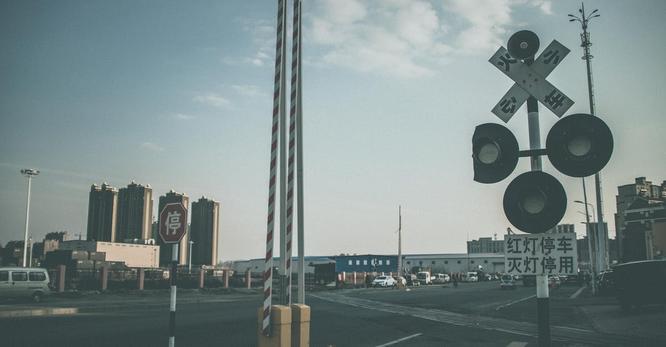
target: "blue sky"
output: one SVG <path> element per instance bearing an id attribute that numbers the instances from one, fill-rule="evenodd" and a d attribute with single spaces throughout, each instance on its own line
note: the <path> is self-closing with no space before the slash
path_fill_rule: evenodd
<path id="1" fill-rule="evenodd" d="M 33 182 L 30 234 L 39 239 L 48 231 L 64 230 L 85 235 L 89 185 L 106 181 L 119 188 L 133 180 L 153 186 L 156 197 L 174 189 L 197 199 L 204 194 L 221 202 L 220 259 L 261 257 L 264 251 L 276 2 L 267 1 L 2 1 L 0 5 L 0 140 L 0 242 L 23 238 L 26 181 L 18 171 L 32 166 L 43 171 Z M 555 38 L 573 51 L 547 79 L 576 102 L 568 113 L 588 112 L 585 68 L 579 39 L 580 25 L 567 22 L 566 14 L 578 12 L 579 1 L 509 0 L 374 1 L 310 0 L 304 2 L 303 66 L 306 253 L 310 255 L 349 253 L 391 253 L 396 249 L 397 205 L 403 205 L 404 252 L 463 252 L 467 238 L 501 235 L 509 224 L 500 206 L 504 191 L 512 178 L 530 168 L 523 158 L 512 176 L 497 184 L 485 185 L 472 181 L 471 136 L 477 124 L 500 121 L 489 111 L 513 83 L 486 61 L 516 30 L 529 29 L 538 33 L 543 47 Z M 585 8 L 599 8 L 601 15 L 590 24 L 598 115 L 604 118 L 614 133 L 616 146 L 612 159 L 602 173 L 605 215 L 613 235 L 616 186 L 630 183 L 640 175 L 657 182 L 666 179 L 663 103 L 666 87 L 666 45 L 666 2 L 588 1 Z M 581 180 L 558 174 L 545 158 L 544 169 L 562 181 L 570 201 L 582 199 Z M 523 107 L 508 124 L 523 148 L 528 146 L 526 112 Z M 570 203 L 563 222 L 578 223 L 585 219 L 580 205 Z M 542 140 L 557 118 L 541 106 Z"/>

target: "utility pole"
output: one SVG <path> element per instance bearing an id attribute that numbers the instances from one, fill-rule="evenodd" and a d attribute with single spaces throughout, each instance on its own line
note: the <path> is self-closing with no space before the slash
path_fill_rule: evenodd
<path id="1" fill-rule="evenodd" d="M 23 169 L 20 171 L 28 180 L 27 193 L 26 210 L 25 229 L 24 236 L 23 259 L 23 264 L 22 262 L 23 267 L 27 267 L 28 236 L 29 224 L 30 199 L 31 193 L 31 181 L 33 176 L 37 176 L 39 173 L 39 171 L 35 169 Z"/>
<path id="2" fill-rule="evenodd" d="M 401 207 L 399 204 L 399 218 L 398 239 L 398 276 L 402 276 L 403 272 L 402 271 L 402 258 L 401 243 L 402 245 L 401 236 Z"/>
<path id="3" fill-rule="evenodd" d="M 593 81 L 590 61 L 593 57 L 590 52 L 590 47 L 592 44 L 590 40 L 590 34 L 588 30 L 589 21 L 594 18 L 599 16 L 597 8 L 588 14 L 585 13 L 583 2 L 579 10 L 580 16 L 569 14 L 570 22 L 576 21 L 580 23 L 583 31 L 581 35 L 581 46 L 584 50 L 584 54 L 582 58 L 586 63 L 586 69 L 588 86 L 589 106 L 591 115 L 596 116 L 595 109 L 595 102 L 593 86 Z M 604 245 L 603 249 L 596 249 L 597 252 L 603 252 L 606 260 L 608 258 L 607 239 L 608 235 L 603 217 L 603 204 L 601 182 L 601 175 L 599 171 L 595 175 L 595 185 L 597 217 L 597 227 L 589 232 L 595 233 L 594 238 L 605 238 L 603 243 L 597 241 L 597 244 Z M 607 268 L 607 264 L 596 264 L 596 267 L 592 269 L 593 273 L 594 278 L 598 269 Z M 591 258 L 596 255 L 590 254 Z"/>

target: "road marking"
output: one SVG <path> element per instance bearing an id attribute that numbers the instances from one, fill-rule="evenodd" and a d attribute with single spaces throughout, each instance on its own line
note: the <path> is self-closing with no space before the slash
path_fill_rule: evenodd
<path id="1" fill-rule="evenodd" d="M 578 297 L 586 287 L 584 286 L 580 288 L 568 298 L 573 299 L 574 299 Z"/>
<path id="2" fill-rule="evenodd" d="M 528 343 L 526 342 L 518 341 L 514 341 L 512 342 L 505 347 L 524 347 L 528 345 Z"/>
<path id="3" fill-rule="evenodd" d="M 20 310 L 8 311 L 0 312 L 0 318 L 9 318 L 26 317 L 45 316 L 68 315 L 74 315 L 78 313 L 78 308 L 49 308 L 47 309 L 34 309 Z"/>
<path id="4" fill-rule="evenodd" d="M 536 297 L 536 294 L 527 297 L 512 301 L 508 303 L 501 305 L 496 308 L 496 311 L 498 311 L 505 308 L 517 303 L 528 300 L 532 298 Z"/>
<path id="5" fill-rule="evenodd" d="M 422 335 L 422 333 L 418 333 L 412 335 L 395 340 L 389 342 L 375 347 L 383 347 L 393 345 L 398 343 L 404 341 L 417 337 Z"/>

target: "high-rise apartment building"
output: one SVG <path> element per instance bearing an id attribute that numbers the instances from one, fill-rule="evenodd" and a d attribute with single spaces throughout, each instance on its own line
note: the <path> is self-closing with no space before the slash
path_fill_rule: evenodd
<path id="1" fill-rule="evenodd" d="M 118 208 L 115 241 L 122 242 L 135 239 L 144 240 L 151 238 L 151 228 L 153 207 L 152 188 L 148 185 L 140 185 L 132 181 L 128 186 L 119 190 L 118 195 Z"/>
<path id="2" fill-rule="evenodd" d="M 189 197 L 183 193 L 179 193 L 172 190 L 171 191 L 162 196 L 160 196 L 159 201 L 157 214 L 159 220 L 159 214 L 166 205 L 172 203 L 181 203 L 185 208 L 189 210 Z M 156 237 L 156 244 L 160 246 L 160 264 L 164 265 L 169 264 L 172 260 L 172 244 L 165 244 L 159 235 Z M 179 244 L 178 257 L 178 263 L 181 265 L 187 264 L 188 260 L 189 230 L 186 230 L 186 234 L 180 242 Z"/>
<path id="3" fill-rule="evenodd" d="M 624 262 L 632 260 L 646 259 L 649 252 L 646 242 L 650 242 L 651 233 L 645 233 L 645 223 L 650 222 L 641 217 L 649 217 L 651 207 L 658 208 L 657 203 L 666 201 L 666 181 L 663 181 L 661 185 L 654 185 L 651 181 L 647 181 L 645 177 L 638 177 L 633 184 L 624 185 L 618 187 L 618 194 L 616 197 L 616 206 L 615 223 L 619 255 L 620 260 Z M 639 223 L 628 223 L 636 220 Z M 626 219 L 629 215 L 629 221 Z"/>
<path id="4" fill-rule="evenodd" d="M 220 203 L 202 196 L 198 201 L 192 203 L 191 224 L 190 231 L 191 239 L 194 243 L 192 249 L 192 265 L 216 265 L 218 258 L 219 217 Z"/>
<path id="5" fill-rule="evenodd" d="M 116 235 L 116 221 L 118 206 L 118 191 L 104 182 L 101 186 L 93 184 L 89 194 L 89 203 L 87 229 L 87 240 L 114 242 Z"/>

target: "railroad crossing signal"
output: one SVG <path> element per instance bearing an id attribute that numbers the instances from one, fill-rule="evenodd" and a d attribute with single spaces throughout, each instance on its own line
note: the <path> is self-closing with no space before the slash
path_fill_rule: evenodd
<path id="1" fill-rule="evenodd" d="M 550 43 L 539 57 L 530 65 L 513 57 L 507 49 L 500 47 L 497 51 L 488 61 L 492 64 L 515 82 L 514 84 L 491 111 L 506 123 L 530 96 L 533 96 L 559 117 L 560 117 L 575 103 L 545 79 L 570 51 L 570 50 L 555 40 Z"/>
<path id="2" fill-rule="evenodd" d="M 178 243 L 183 237 L 185 235 L 187 222 L 187 209 L 180 203 L 171 203 L 164 206 L 159 216 L 159 233 L 164 243 Z"/>
<path id="3" fill-rule="evenodd" d="M 488 123 L 477 126 L 472 139 L 474 180 L 481 183 L 496 183 L 509 176 L 516 166 L 519 157 L 531 157 L 547 155 L 554 167 L 564 174 L 575 177 L 589 176 L 601 170 L 609 161 L 613 147 L 612 132 L 600 118 L 587 114 L 573 114 L 559 120 L 548 133 L 546 148 L 536 148 L 520 151 L 515 137 L 510 130 L 500 124 Z M 560 117 L 573 105 L 573 101 L 545 79 L 570 51 L 554 39 L 534 61 L 539 44 L 538 36 L 530 31 L 521 31 L 511 36 L 507 49 L 501 47 L 488 61 L 516 82 L 491 111 L 505 122 L 509 121 L 518 108 L 531 97 L 539 101 Z M 504 211 L 510 222 L 519 229 L 529 233 L 542 233 L 554 227 L 564 215 L 566 208 L 566 193 L 559 180 L 539 170 L 520 174 L 508 186 L 503 199 Z"/>

